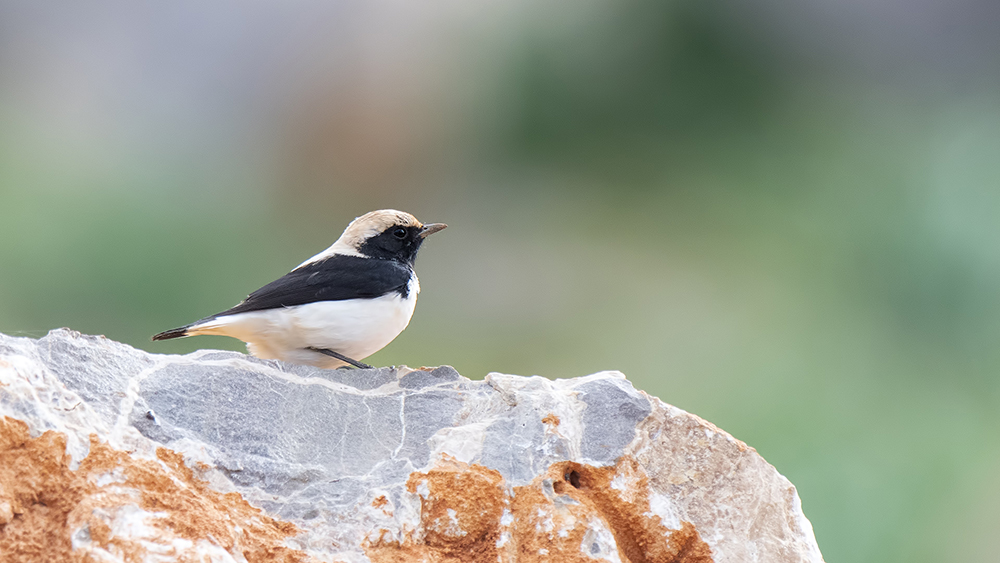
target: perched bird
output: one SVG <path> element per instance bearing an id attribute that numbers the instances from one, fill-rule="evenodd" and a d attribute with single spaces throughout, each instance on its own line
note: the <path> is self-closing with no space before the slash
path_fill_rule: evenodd
<path id="1" fill-rule="evenodd" d="M 410 214 L 394 210 L 377 210 L 356 218 L 333 245 L 302 263 L 288 274 L 255 291 L 236 306 L 182 327 L 159 333 L 152 337 L 154 341 L 198 335 L 225 335 L 245 341 L 253 356 L 329 368 L 350 364 L 358 367 L 372 367 L 358 361 L 378 351 L 391 342 L 409 324 L 420 288 L 413 266 L 418 251 L 425 237 L 447 227 L 441 223 L 423 224 Z"/>

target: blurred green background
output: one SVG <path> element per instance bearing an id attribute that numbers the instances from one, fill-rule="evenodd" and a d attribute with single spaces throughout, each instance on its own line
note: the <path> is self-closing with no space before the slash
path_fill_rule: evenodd
<path id="1" fill-rule="evenodd" d="M 425 245 L 417 265 L 424 290 L 409 330 L 370 360 L 375 364 L 451 365 L 477 379 L 492 371 L 567 378 L 606 369 L 621 369 L 641 389 L 710 420 L 754 447 L 797 486 L 827 561 L 892 562 L 992 561 L 1000 550 L 1000 353 L 996 344 L 1000 327 L 1000 11 L 995 0 L 868 2 L 765 0 L 755 3 L 707 0 L 435 3 L 295 0 L 275 5 L 259 2 L 0 2 L 0 331 L 37 337 L 60 325 L 121 340 L 154 353 L 183 353 L 205 347 L 243 349 L 239 341 L 210 337 L 152 344 L 148 336 L 221 310 L 329 245 L 352 218 L 374 208 L 394 207 L 451 227 Z"/>

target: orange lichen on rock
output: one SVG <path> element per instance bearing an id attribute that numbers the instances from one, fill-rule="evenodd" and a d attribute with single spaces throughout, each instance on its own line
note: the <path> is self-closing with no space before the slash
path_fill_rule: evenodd
<path id="1" fill-rule="evenodd" d="M 585 549 L 587 532 L 593 520 L 598 518 L 588 506 L 578 503 L 566 504 L 556 507 L 542 486 L 533 485 L 516 488 L 512 504 L 512 513 L 513 517 L 511 533 L 516 561 L 535 562 L 556 560 L 568 563 L 591 563 L 595 560 L 589 556 L 589 550 Z"/>
<path id="2" fill-rule="evenodd" d="M 634 458 L 622 457 L 615 466 L 596 467 L 570 462 L 556 463 L 529 485 L 507 488 L 499 473 L 479 465 L 468 465 L 447 457 L 431 471 L 411 474 L 407 484 L 408 492 L 420 496 L 421 514 L 419 529 L 405 536 L 403 541 L 379 541 L 366 546 L 366 553 L 375 563 L 400 563 L 406 561 L 452 563 L 507 562 L 540 563 L 544 561 L 582 563 L 609 558 L 605 550 L 615 550 L 622 563 L 712 563 L 711 551 L 690 522 L 681 522 L 680 530 L 669 529 L 650 510 L 648 479 Z"/>
<path id="3" fill-rule="evenodd" d="M 422 561 L 494 563 L 498 561 L 498 542 L 501 531 L 501 519 L 506 501 L 503 479 L 498 472 L 479 465 L 468 465 L 446 457 L 438 466 L 426 473 L 413 473 L 407 481 L 407 491 L 420 497 L 421 509 L 420 530 L 400 542 L 380 542 L 367 546 L 366 552 L 373 561 L 383 562 Z"/>
<path id="4" fill-rule="evenodd" d="M 85 550 L 73 550 L 71 536 L 81 530 L 96 547 L 107 550 L 127 561 L 142 561 L 148 547 L 156 546 L 158 555 L 170 554 L 176 539 L 194 541 L 205 540 L 232 553 L 240 553 L 249 563 L 308 561 L 303 552 L 285 547 L 284 539 L 299 533 L 294 525 L 271 518 L 249 504 L 237 493 L 222 494 L 211 489 L 186 466 L 181 455 L 165 448 L 157 449 L 158 461 L 134 458 L 91 437 L 90 452 L 75 471 L 71 469 L 65 436 L 50 430 L 32 439 L 24 422 L 8 417 L 0 421 L 0 552 L 5 563 L 64 561 L 81 562 L 93 560 Z M 147 512 L 144 523 L 150 529 L 139 537 L 114 536 L 112 525 L 117 515 L 130 507 Z M 174 553 L 182 561 L 188 553 Z"/>
<path id="5" fill-rule="evenodd" d="M 389 505 L 389 501 L 385 495 L 380 495 L 373 500 L 371 504 L 372 508 L 380 509 L 383 514 L 390 517 L 393 515 L 393 507 Z"/>
<path id="6" fill-rule="evenodd" d="M 71 538 L 65 527 L 66 517 L 93 488 L 92 484 L 78 478 L 69 469 L 69 456 L 65 453 L 66 437 L 54 432 L 46 432 L 37 438 L 31 440 L 27 424 L 19 420 L 6 417 L 0 421 L 0 552 L 8 562 L 73 561 Z"/>
<path id="7" fill-rule="evenodd" d="M 541 419 L 542 422 L 553 427 L 558 427 L 561 421 L 559 417 L 553 413 L 549 413 Z"/>
<path id="8" fill-rule="evenodd" d="M 668 529 L 657 516 L 652 516 L 648 495 L 648 480 L 638 463 L 632 458 L 624 455 L 615 466 L 597 467 L 571 462 L 561 462 L 549 467 L 548 476 L 557 495 L 566 495 L 600 516 L 613 535 L 622 561 L 632 563 L 712 563 L 711 551 L 690 522 L 682 522 L 679 530 Z M 625 486 L 612 487 L 612 481 L 618 478 Z"/>

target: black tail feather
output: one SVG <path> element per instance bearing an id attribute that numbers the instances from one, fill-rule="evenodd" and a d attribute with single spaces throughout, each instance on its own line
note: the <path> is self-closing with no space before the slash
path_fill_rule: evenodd
<path id="1" fill-rule="evenodd" d="M 187 331 L 189 326 L 182 327 L 173 329 L 159 333 L 153 336 L 152 339 L 154 341 L 166 340 L 188 336 Z"/>

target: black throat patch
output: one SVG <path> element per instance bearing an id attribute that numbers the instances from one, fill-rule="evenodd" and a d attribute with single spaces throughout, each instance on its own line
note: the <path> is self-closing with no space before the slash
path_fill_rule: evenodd
<path id="1" fill-rule="evenodd" d="M 414 226 L 405 227 L 397 225 L 388 228 L 382 232 L 365 240 L 358 248 L 358 252 L 368 257 L 381 260 L 390 260 L 402 263 L 412 268 L 423 239 L 420 235 L 421 228 Z"/>

